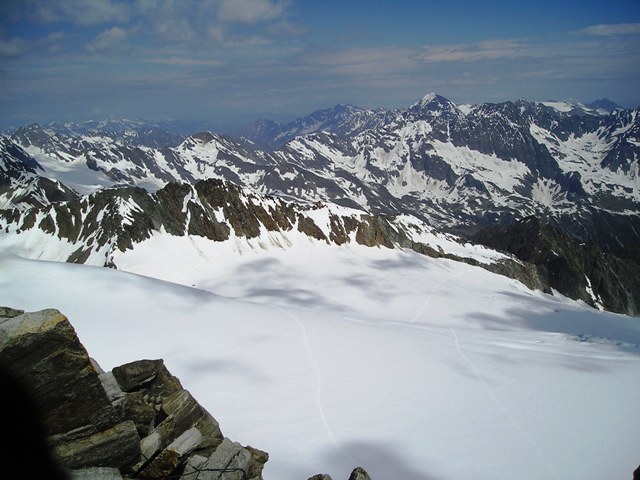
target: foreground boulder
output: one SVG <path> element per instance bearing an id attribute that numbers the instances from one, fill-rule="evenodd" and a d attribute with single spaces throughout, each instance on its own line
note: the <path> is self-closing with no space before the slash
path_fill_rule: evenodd
<path id="1" fill-rule="evenodd" d="M 34 406 L 32 416 L 41 418 L 44 434 L 56 460 L 73 473 L 73 479 L 101 478 L 111 480 L 126 478 L 193 478 L 192 474 L 199 471 L 199 479 L 228 478 L 260 479 L 269 454 L 251 447 L 244 447 L 224 437 L 216 420 L 204 409 L 166 368 L 161 360 L 141 360 L 104 372 L 90 358 L 66 317 L 56 310 L 51 309 L 28 313 L 8 308 L 0 308 L 0 368 L 14 378 L 21 380 Z M 10 447 L 17 452 L 28 449 L 30 445 L 14 444 Z M 18 433 L 24 425 L 16 424 L 14 430 Z M 48 478 L 62 478 L 51 474 Z"/>
<path id="2" fill-rule="evenodd" d="M 371 479 L 367 472 L 361 467 L 356 467 L 351 473 L 348 480 L 371 480 Z M 318 474 L 309 478 L 308 480 L 332 480 L 332 477 L 326 474 Z"/>

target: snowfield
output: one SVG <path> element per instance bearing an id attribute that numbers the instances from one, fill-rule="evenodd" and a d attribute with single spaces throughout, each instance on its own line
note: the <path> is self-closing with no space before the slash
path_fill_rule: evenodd
<path id="1" fill-rule="evenodd" d="M 288 249 L 249 249 L 220 244 L 202 252 L 201 263 L 192 260 L 198 240 L 192 249 L 143 244 L 115 259 L 119 267 L 138 274 L 95 267 L 32 260 L 0 253 L 0 304 L 28 310 L 56 307 L 68 316 L 91 355 L 106 369 L 141 358 L 163 358 L 169 368 L 220 423 L 225 436 L 270 452 L 265 479 L 300 480 L 322 471 L 342 480 L 357 465 L 364 467 L 374 480 L 541 479 L 582 479 L 629 478 L 640 462 L 640 346 L 639 319 L 601 312 L 576 302 L 528 290 L 518 282 L 464 264 L 386 248 L 344 247 L 296 244 Z"/>

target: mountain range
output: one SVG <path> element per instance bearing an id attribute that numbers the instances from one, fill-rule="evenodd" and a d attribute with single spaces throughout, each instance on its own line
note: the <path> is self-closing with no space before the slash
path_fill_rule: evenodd
<path id="1" fill-rule="evenodd" d="M 640 124 L 638 109 L 623 109 L 605 99 L 586 105 L 521 100 L 496 104 L 458 105 L 432 92 L 406 109 L 384 110 L 338 105 L 285 124 L 261 119 L 241 129 L 235 138 L 203 130 L 185 137 L 142 122 L 121 121 L 24 126 L 0 138 L 0 224 L 3 247 L 17 249 L 26 256 L 118 266 L 113 252 L 129 250 L 158 232 L 178 236 L 198 235 L 214 241 L 249 240 L 283 246 L 297 233 L 332 244 L 353 242 L 407 248 L 432 255 L 446 255 L 477 262 L 465 247 L 471 241 L 499 250 L 510 259 L 499 270 L 549 292 L 555 290 L 605 309 L 634 314 L 640 310 L 640 166 Z M 57 238 L 55 247 L 45 239 Z"/>

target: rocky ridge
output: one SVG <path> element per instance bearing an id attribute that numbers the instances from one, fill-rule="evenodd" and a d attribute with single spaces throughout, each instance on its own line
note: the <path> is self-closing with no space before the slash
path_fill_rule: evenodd
<path id="1" fill-rule="evenodd" d="M 277 195 L 265 196 L 250 192 L 226 181 L 211 179 L 193 185 L 170 183 L 153 194 L 135 186 L 104 189 L 90 195 L 76 195 L 73 200 L 24 209 L 0 210 L 0 227 L 6 235 L 4 241 L 32 244 L 26 254 L 40 258 L 118 268 L 116 257 L 155 235 L 166 234 L 179 237 L 198 236 L 213 242 L 237 241 L 252 242 L 259 248 L 286 248 L 298 235 L 323 243 L 337 245 L 353 243 L 370 247 L 406 248 L 431 257 L 462 261 L 520 281 L 530 288 L 550 292 L 554 289 L 571 298 L 580 299 L 596 307 L 633 315 L 639 314 L 640 290 L 637 283 L 639 269 L 634 262 L 624 262 L 592 245 L 588 254 L 575 253 L 585 249 L 574 238 L 550 226 L 543 231 L 559 231 L 562 235 L 562 246 L 538 245 L 538 255 L 544 251 L 545 259 L 536 258 L 529 250 L 515 249 L 505 242 L 518 228 L 508 226 L 483 230 L 473 237 L 474 242 L 507 253 L 493 262 L 481 262 L 470 256 L 446 252 L 438 244 L 438 238 L 455 242 L 455 237 L 437 234 L 417 218 L 405 216 L 372 215 L 361 211 L 318 202 L 314 204 L 288 201 Z M 545 257 L 552 251 L 556 258 L 553 262 Z M 531 234 L 524 237 L 530 241 L 537 237 Z M 57 239 L 58 248 L 52 246 L 52 239 Z"/>
<path id="2" fill-rule="evenodd" d="M 405 110 L 384 111 L 345 106 L 322 110 L 282 127 L 257 126 L 266 143 L 287 140 L 275 150 L 263 150 L 245 139 L 241 141 L 208 132 L 194 133 L 177 146 L 157 148 L 132 144 L 92 129 L 90 135 L 57 132 L 34 125 L 20 129 L 0 142 L 0 227 L 11 236 L 35 230 L 65 241 L 66 251 L 54 259 L 114 266 L 110 252 L 126 250 L 156 232 L 165 231 L 173 235 L 198 235 L 217 242 L 237 238 L 286 244 L 285 237 L 296 231 L 331 244 L 355 243 L 409 248 L 432 255 L 443 255 L 436 247 L 417 240 L 413 230 L 395 221 L 399 213 L 427 224 L 419 228 L 451 233 L 479 242 L 476 232 L 493 225 L 510 226 L 531 215 L 567 233 L 566 253 L 575 257 L 582 243 L 593 245 L 620 267 L 600 290 L 588 262 L 563 263 L 563 268 L 580 264 L 578 286 L 558 290 L 565 295 L 623 313 L 636 312 L 638 303 L 634 276 L 640 261 L 639 168 L 640 118 L 636 110 L 557 106 L 557 102 L 512 102 L 459 106 L 437 94 L 429 94 Z M 550 290 L 558 287 L 542 268 L 521 256 L 514 264 L 489 267 L 527 282 L 528 286 Z M 213 184 L 217 182 L 233 182 L 243 193 L 239 202 Z M 487 245 L 514 254 L 511 250 L 484 240 Z M 513 266 L 526 261 L 528 271 Z M 339 210 L 338 205 L 358 212 Z M 68 187 L 61 179 L 73 180 Z"/>
<path id="3" fill-rule="evenodd" d="M 64 470 L 71 472 L 74 480 L 102 478 L 107 480 L 176 478 L 189 479 L 196 473 L 200 479 L 262 479 L 262 472 L 269 454 L 250 446 L 243 446 L 225 437 L 216 419 L 205 410 L 167 369 L 162 360 L 146 360 L 134 361 L 105 372 L 89 356 L 67 318 L 57 310 L 51 309 L 28 313 L 3 306 L 0 310 L 0 373 L 9 380 L 7 387 L 16 386 L 16 396 L 23 387 L 27 393 L 26 398 L 12 397 L 16 405 L 33 402 L 33 411 L 23 408 L 17 410 L 18 414 L 10 418 L 3 434 L 14 440 L 2 450 L 7 456 L 28 457 L 36 464 L 30 472 L 48 478 L 65 478 Z M 40 431 L 27 426 L 37 424 L 38 417 L 51 452 L 34 449 Z M 8 479 L 23 478 L 25 465 L 15 463 L 4 467 Z M 24 437 L 26 444 L 15 441 Z"/>

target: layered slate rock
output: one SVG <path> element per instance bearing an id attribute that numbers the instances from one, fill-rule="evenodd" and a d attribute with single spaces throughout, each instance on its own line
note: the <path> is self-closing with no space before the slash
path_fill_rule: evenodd
<path id="1" fill-rule="evenodd" d="M 216 420 L 193 397 L 167 369 L 162 360 L 142 360 L 129 363 L 105 373 L 88 355 L 66 317 L 56 310 L 51 309 L 33 313 L 0 307 L 0 367 L 23 381 L 37 408 L 31 415 L 41 415 L 45 427 L 43 434 L 59 462 L 72 471 L 74 480 L 94 479 L 119 480 L 123 478 L 194 478 L 189 472 L 198 472 L 200 479 L 225 478 L 260 479 L 269 454 L 252 447 L 245 447 L 224 437 Z"/>
<path id="2" fill-rule="evenodd" d="M 124 469 L 138 461 L 140 440 L 133 423 L 120 417 L 105 392 L 95 369 L 67 318 L 55 309 L 26 313 L 8 318 L 0 318 L 0 365 L 19 378 L 24 379 L 26 387 L 40 412 L 49 441 L 57 455 L 68 468 L 77 468 L 92 466 L 112 467 Z"/>

